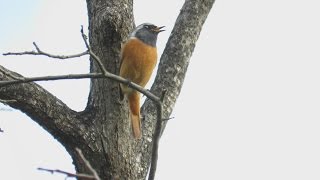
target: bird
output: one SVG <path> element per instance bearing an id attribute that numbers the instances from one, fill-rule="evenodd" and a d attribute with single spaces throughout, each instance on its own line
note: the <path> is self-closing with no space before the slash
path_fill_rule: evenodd
<path id="1" fill-rule="evenodd" d="M 157 50 L 156 46 L 158 34 L 163 31 L 164 26 L 159 27 L 153 24 L 149 23 L 143 23 L 135 28 L 130 34 L 128 40 L 122 45 L 120 57 L 120 76 L 126 79 L 139 85 L 144 88 L 149 80 L 157 62 Z M 120 99 L 123 100 L 126 96 L 129 105 L 131 124 L 133 135 L 135 139 L 140 139 L 142 135 L 141 130 L 140 107 L 140 93 L 137 91 L 132 89 L 125 84 L 120 83 Z"/>

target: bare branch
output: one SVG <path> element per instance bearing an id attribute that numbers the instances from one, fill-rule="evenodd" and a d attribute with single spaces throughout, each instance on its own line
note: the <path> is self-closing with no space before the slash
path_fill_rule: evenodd
<path id="1" fill-rule="evenodd" d="M 0 99 L 0 103 L 6 104 L 9 103 L 16 102 L 16 100 L 12 99 L 8 100 Z"/>
<path id="2" fill-rule="evenodd" d="M 88 51 L 87 51 L 80 53 L 72 55 L 55 55 L 45 52 L 41 50 L 40 49 L 38 45 L 34 42 L 33 43 L 34 47 L 35 45 L 36 51 L 31 51 L 17 52 L 13 52 L 3 53 L 4 56 L 15 55 L 41 55 L 46 56 L 51 58 L 62 59 L 67 59 L 79 57 L 89 54 Z"/>
<path id="3" fill-rule="evenodd" d="M 128 80 L 114 74 L 110 73 L 106 71 L 107 72 L 106 74 L 98 73 L 78 74 L 59 75 L 53 76 L 32 77 L 21 77 L 15 76 L 12 74 L 8 75 L 14 79 L 12 80 L 0 81 L 0 87 L 3 86 L 15 84 L 32 82 L 37 81 L 61 80 L 64 79 L 76 79 L 97 78 L 108 78 L 117 81 L 117 82 L 126 84 L 130 87 L 140 92 L 150 99 L 154 101 L 159 101 L 160 99 L 149 91 L 134 83 Z M 9 73 L 0 69 L 0 71 L 7 75 Z"/>
<path id="4" fill-rule="evenodd" d="M 81 30 L 80 31 L 86 47 L 89 51 L 90 49 L 90 48 L 89 44 L 87 40 L 88 38 L 86 34 L 85 34 L 83 29 L 83 25 L 81 25 Z"/>
<path id="5" fill-rule="evenodd" d="M 168 121 L 175 118 L 176 117 L 171 117 L 167 118 L 163 118 L 162 121 Z"/>
<path id="6" fill-rule="evenodd" d="M 94 54 L 87 40 L 88 39 L 86 35 L 85 35 L 83 30 L 83 26 L 81 26 L 81 31 L 80 31 L 84 42 L 86 47 L 89 50 L 87 51 L 90 55 L 97 63 L 100 69 L 103 73 L 105 75 L 110 74 L 105 68 L 102 62 L 98 56 Z"/>
<path id="7" fill-rule="evenodd" d="M 79 148 L 76 148 L 76 150 L 80 157 L 83 161 L 87 167 L 93 175 L 93 176 L 96 180 L 100 180 L 100 178 L 95 170 L 91 165 L 89 162 L 84 156 L 82 152 Z"/>
<path id="8" fill-rule="evenodd" d="M 148 180 L 154 180 L 157 167 L 158 156 L 158 152 L 159 142 L 161 136 L 162 126 L 163 105 L 162 101 L 164 97 L 165 93 L 165 91 L 163 91 L 161 98 L 160 97 L 159 101 L 154 101 L 157 111 L 157 120 L 153 136 L 152 146 L 151 163 L 149 173 Z"/>
<path id="9" fill-rule="evenodd" d="M 73 177 L 85 179 L 90 180 L 97 180 L 99 179 L 95 179 L 97 178 L 91 175 L 84 174 L 78 173 L 76 174 L 72 173 L 57 169 L 52 169 L 40 168 L 36 168 L 41 171 L 45 171 L 51 173 L 51 174 L 58 173 L 66 175 L 68 177 Z"/>
<path id="10" fill-rule="evenodd" d="M 8 85 L 23 83 L 33 82 L 38 81 L 45 81 L 54 80 L 71 79 L 78 79 L 95 78 L 102 78 L 105 76 L 101 73 L 90 73 L 86 74 L 75 74 L 61 75 L 51 76 L 33 77 L 24 77 L 17 79 L 4 81 L 0 81 L 0 87 Z"/>

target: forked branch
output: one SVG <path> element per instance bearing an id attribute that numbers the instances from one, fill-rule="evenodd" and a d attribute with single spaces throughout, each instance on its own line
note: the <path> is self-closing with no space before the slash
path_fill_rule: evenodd
<path id="1" fill-rule="evenodd" d="M 35 46 L 36 51 L 32 50 L 34 51 L 15 52 L 13 52 L 3 53 L 4 56 L 13 55 L 41 55 L 46 56 L 51 58 L 62 59 L 67 59 L 80 57 L 88 54 L 88 51 L 84 51 L 84 52 L 72 55 L 56 55 L 45 52 L 41 50 L 40 49 L 38 45 L 34 42 L 33 41 L 34 48 Z"/>

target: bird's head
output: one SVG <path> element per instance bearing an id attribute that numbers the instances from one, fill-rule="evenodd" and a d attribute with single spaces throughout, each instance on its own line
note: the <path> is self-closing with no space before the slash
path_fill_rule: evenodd
<path id="1" fill-rule="evenodd" d="M 135 30 L 131 33 L 130 37 L 132 38 L 136 38 L 142 41 L 147 44 L 155 47 L 156 45 L 157 37 L 160 32 L 165 31 L 161 28 L 164 28 L 164 26 L 161 26 L 159 27 L 153 24 L 149 23 L 143 23 L 135 28 Z"/>

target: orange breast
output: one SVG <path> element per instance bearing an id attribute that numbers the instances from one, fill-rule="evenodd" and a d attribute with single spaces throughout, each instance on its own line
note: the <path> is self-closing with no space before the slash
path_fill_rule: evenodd
<path id="1" fill-rule="evenodd" d="M 129 40 L 128 41 L 124 46 L 122 49 L 121 59 L 120 76 L 124 78 L 128 79 L 138 84 L 143 87 L 144 87 L 149 80 L 157 61 L 157 52 L 156 48 L 146 44 L 139 40 L 135 38 Z"/>

